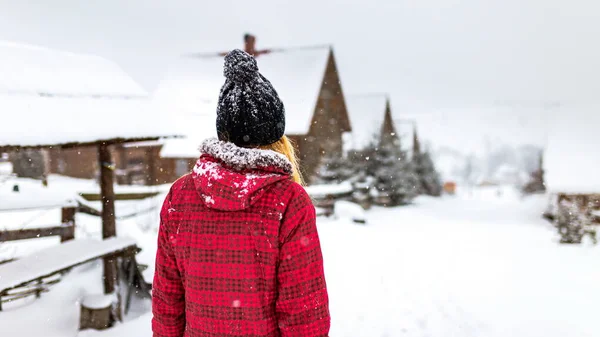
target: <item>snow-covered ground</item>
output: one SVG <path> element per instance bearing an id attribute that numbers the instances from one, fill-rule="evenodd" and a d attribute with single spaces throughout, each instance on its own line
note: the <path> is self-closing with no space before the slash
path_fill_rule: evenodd
<path id="1" fill-rule="evenodd" d="M 366 213 L 367 225 L 355 224 L 347 219 L 319 219 L 318 224 L 324 255 L 327 280 L 330 295 L 332 320 L 331 336 L 366 337 L 419 336 L 460 336 L 571 337 L 600 336 L 600 324 L 597 319 L 597 306 L 600 301 L 600 248 L 589 245 L 571 246 L 558 245 L 554 228 L 540 218 L 546 201 L 543 196 L 522 199 L 513 189 L 488 188 L 462 192 L 455 197 L 417 199 L 414 205 L 391 209 L 374 208 Z M 77 336 L 78 302 L 84 295 L 101 291 L 101 266 L 96 262 L 74 270 L 40 299 L 14 303 L 0 314 L 1 336 L 48 337 Z M 138 301 L 124 323 L 104 332 L 82 331 L 79 336 L 101 337 L 150 336 L 149 302 Z M 150 217 L 126 219 L 119 224 L 119 234 L 133 236 L 144 250 L 139 258 L 143 262 L 152 264 L 155 247 L 155 220 Z M 79 223 L 92 228 L 100 225 L 90 219 L 78 218 Z M 35 324 L 28 324 L 36 316 Z"/>

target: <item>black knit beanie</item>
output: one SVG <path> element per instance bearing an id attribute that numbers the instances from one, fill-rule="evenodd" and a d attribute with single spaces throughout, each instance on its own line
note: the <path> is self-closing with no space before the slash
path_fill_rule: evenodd
<path id="1" fill-rule="evenodd" d="M 259 73 L 256 60 L 246 52 L 236 49 L 226 55 L 224 63 L 224 74 L 226 81 L 221 89 L 217 109 L 216 129 L 220 140 L 232 142 L 239 146 L 256 146 L 267 145 L 277 142 L 285 133 L 285 111 L 284 106 L 270 82 Z"/>

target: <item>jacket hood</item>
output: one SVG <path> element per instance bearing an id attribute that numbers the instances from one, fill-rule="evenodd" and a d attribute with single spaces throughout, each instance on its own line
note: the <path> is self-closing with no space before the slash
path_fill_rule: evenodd
<path id="1" fill-rule="evenodd" d="M 274 151 L 240 147 L 228 142 L 220 141 L 215 138 L 211 138 L 204 141 L 200 147 L 201 155 L 194 168 L 192 174 L 195 187 L 205 205 L 210 208 L 227 211 L 234 211 L 248 208 L 264 193 L 267 187 L 282 180 L 289 179 L 292 172 L 292 165 L 285 156 Z"/>

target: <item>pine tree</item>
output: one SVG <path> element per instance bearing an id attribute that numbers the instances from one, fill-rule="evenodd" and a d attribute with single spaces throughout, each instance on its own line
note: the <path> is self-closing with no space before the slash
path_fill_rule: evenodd
<path id="1" fill-rule="evenodd" d="M 441 196 L 443 188 L 441 180 L 432 159 L 429 151 L 422 151 L 416 129 L 413 130 L 413 149 L 412 162 L 415 172 L 418 177 L 418 185 L 419 193 L 431 196 Z"/>
<path id="2" fill-rule="evenodd" d="M 435 168 L 433 161 L 428 151 L 427 152 L 419 153 L 413 155 L 412 161 L 415 167 L 415 170 L 419 180 L 419 184 L 418 184 L 420 193 L 431 196 L 440 196 L 442 193 L 443 187 L 438 173 Z"/>
<path id="3" fill-rule="evenodd" d="M 400 205 L 408 203 L 417 195 L 417 188 L 418 180 L 411 162 L 407 159 L 407 155 L 400 147 L 395 144 L 372 142 L 368 147 L 358 153 L 358 159 L 354 162 L 360 162 L 360 168 L 359 172 L 363 179 L 371 182 L 371 193 L 378 203 L 388 206 Z"/>
<path id="4" fill-rule="evenodd" d="M 326 152 L 322 158 L 321 162 L 316 172 L 313 182 L 315 184 L 338 184 L 348 180 L 356 175 L 356 169 L 349 159 L 333 152 Z"/>

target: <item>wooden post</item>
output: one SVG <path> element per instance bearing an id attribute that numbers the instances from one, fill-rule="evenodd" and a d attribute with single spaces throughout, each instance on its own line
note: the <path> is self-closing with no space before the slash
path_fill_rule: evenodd
<path id="1" fill-rule="evenodd" d="M 115 207 L 115 197 L 113 185 L 114 179 L 114 167 L 109 149 L 106 143 L 98 144 L 98 155 L 100 170 L 100 174 L 102 209 L 102 235 L 104 239 L 116 236 Z M 104 260 L 104 290 L 106 295 L 114 292 L 116 288 L 117 277 L 118 279 L 116 262 L 118 260 L 114 257 L 106 257 Z"/>
<path id="2" fill-rule="evenodd" d="M 146 153 L 146 162 L 147 160 L 146 166 L 147 168 L 146 185 L 151 186 L 156 185 L 157 181 L 157 157 L 155 156 L 154 149 L 153 147 L 148 147 L 144 150 Z"/>
<path id="3" fill-rule="evenodd" d="M 127 162 L 126 149 L 124 145 L 125 144 L 121 144 L 117 147 L 117 151 L 119 158 L 119 163 L 118 167 L 121 171 L 123 175 L 121 176 L 120 177 L 120 182 L 118 178 L 118 183 L 121 184 L 126 184 L 130 185 L 131 181 L 127 172 Z"/>
<path id="4" fill-rule="evenodd" d="M 41 297 L 42 287 L 42 279 L 38 279 L 36 282 L 36 286 L 35 295 L 36 298 L 40 298 Z"/>
<path id="5" fill-rule="evenodd" d="M 74 239 L 75 225 L 75 221 L 76 207 L 67 207 L 62 209 L 61 220 L 62 225 L 66 227 L 61 234 L 61 243 L 70 240 Z"/>

